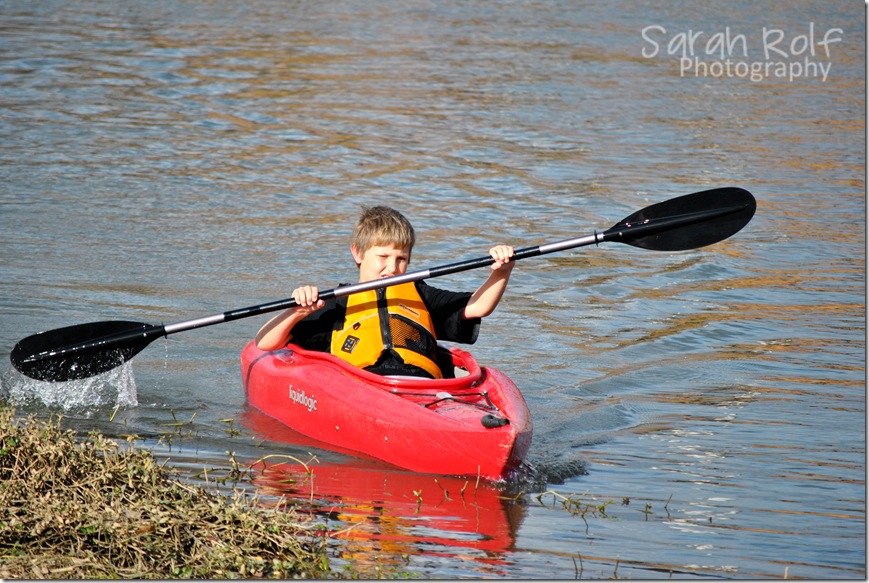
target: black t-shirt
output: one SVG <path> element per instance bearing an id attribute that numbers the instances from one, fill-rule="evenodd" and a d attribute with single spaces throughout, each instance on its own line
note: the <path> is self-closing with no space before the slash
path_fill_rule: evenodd
<path id="1" fill-rule="evenodd" d="M 477 338 L 481 322 L 480 318 L 462 320 L 461 315 L 472 294 L 468 292 L 453 292 L 432 287 L 423 282 L 415 282 L 416 287 L 434 322 L 436 339 L 468 344 L 473 344 Z M 346 297 L 328 299 L 324 308 L 309 315 L 293 327 L 290 341 L 306 349 L 330 352 L 332 331 L 343 327 L 346 310 Z"/>

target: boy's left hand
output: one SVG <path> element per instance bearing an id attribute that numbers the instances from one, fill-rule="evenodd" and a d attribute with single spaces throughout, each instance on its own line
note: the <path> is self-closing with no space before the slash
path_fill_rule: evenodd
<path id="1" fill-rule="evenodd" d="M 516 263 L 510 259 L 514 256 L 514 250 L 512 246 L 506 245 L 498 245 L 491 248 L 489 252 L 490 256 L 496 261 L 491 265 L 492 270 L 497 270 L 502 269 L 511 270 Z"/>

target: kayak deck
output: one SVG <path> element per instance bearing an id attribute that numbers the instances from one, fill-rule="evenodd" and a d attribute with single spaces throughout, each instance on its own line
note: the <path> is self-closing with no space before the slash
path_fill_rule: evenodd
<path id="1" fill-rule="evenodd" d="M 438 347 L 446 378 L 434 380 L 416 377 L 380 376 L 355 367 L 328 353 L 309 351 L 293 345 L 281 350 L 263 352 L 251 341 L 242 352 L 241 360 L 246 396 L 249 404 L 306 436 L 334 447 L 366 455 L 415 472 L 454 475 L 476 475 L 491 479 L 504 479 L 520 464 L 530 445 L 532 433 L 530 413 L 518 388 L 499 370 L 479 366 L 471 354 L 456 348 Z"/>

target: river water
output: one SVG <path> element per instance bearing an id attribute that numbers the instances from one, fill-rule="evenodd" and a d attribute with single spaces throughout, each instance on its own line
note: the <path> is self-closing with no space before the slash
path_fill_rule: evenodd
<path id="1" fill-rule="evenodd" d="M 865 13 L 860 2 L 566 2 L 401 2 L 58 1 L 0 2 L 0 354 L 4 359 L 2 400 L 43 418 L 60 411 L 78 429 L 137 435 L 183 470 L 227 467 L 227 450 L 243 463 L 274 455 L 249 487 L 265 496 L 286 495 L 337 530 L 336 568 L 352 563 L 367 573 L 404 572 L 428 578 L 865 578 L 865 549 Z M 481 363 L 504 370 L 525 393 L 536 427 L 526 477 L 500 485 L 411 474 L 315 448 L 245 406 L 237 355 L 267 316 L 186 332 L 154 343 L 123 369 L 93 381 L 53 384 L 26 381 L 9 368 L 8 356 L 17 340 L 39 331 L 102 319 L 170 323 L 287 297 L 302 282 L 327 288 L 355 278 L 347 237 L 361 205 L 390 203 L 411 218 L 419 237 L 412 269 L 480 257 L 497 241 L 525 247 L 593 233 L 656 201 L 720 186 L 746 187 L 758 198 L 758 213 L 746 229 L 724 242 L 698 250 L 662 254 L 611 243 L 522 261 L 500 308 L 486 320 L 473 352 Z M 453 289 L 474 289 L 486 274 L 467 271 L 432 283 Z"/>

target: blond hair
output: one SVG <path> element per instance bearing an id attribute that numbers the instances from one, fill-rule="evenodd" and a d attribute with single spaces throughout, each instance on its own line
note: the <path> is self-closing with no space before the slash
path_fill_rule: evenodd
<path id="1" fill-rule="evenodd" d="M 387 206 L 364 207 L 354 229 L 351 242 L 359 254 L 363 254 L 373 246 L 393 245 L 398 248 L 406 248 L 411 250 L 415 242 L 415 234 L 412 225 L 401 213 Z"/>

